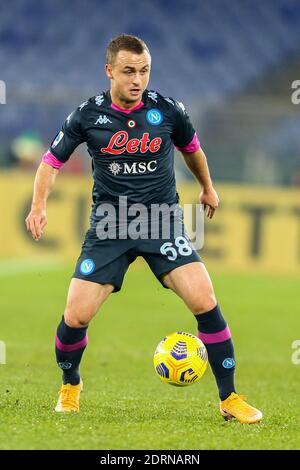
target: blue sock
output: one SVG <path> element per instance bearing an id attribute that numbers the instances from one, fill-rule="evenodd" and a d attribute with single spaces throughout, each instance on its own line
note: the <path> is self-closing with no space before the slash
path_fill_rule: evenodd
<path id="1" fill-rule="evenodd" d="M 220 308 L 217 304 L 213 309 L 208 312 L 195 315 L 195 317 L 198 323 L 198 336 L 205 345 L 208 355 L 208 360 L 216 380 L 219 391 L 219 396 L 222 401 L 226 399 L 232 392 L 235 392 L 234 381 L 235 364 L 233 343 L 231 339 L 231 334 L 226 322 L 222 315 Z"/>
<path id="2" fill-rule="evenodd" d="M 79 366 L 83 353 L 88 342 L 88 338 L 86 333 L 87 327 L 79 328 L 70 328 L 65 322 L 63 316 L 62 320 L 57 329 L 55 346 L 57 364 L 63 371 L 62 379 L 64 384 L 70 383 L 72 385 L 78 385 L 80 381 Z"/>

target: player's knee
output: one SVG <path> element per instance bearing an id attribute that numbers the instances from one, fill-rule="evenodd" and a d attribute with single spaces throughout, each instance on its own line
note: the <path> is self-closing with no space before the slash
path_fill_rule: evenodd
<path id="1" fill-rule="evenodd" d="M 64 313 L 64 317 L 66 324 L 72 328 L 79 328 L 86 327 L 88 326 L 91 319 L 94 315 L 96 313 L 94 308 L 92 308 L 88 310 L 82 311 L 78 311 L 77 309 L 67 308 L 66 309 Z"/>
<path id="2" fill-rule="evenodd" d="M 87 327 L 89 323 L 88 320 L 87 320 L 71 314 L 70 312 L 66 311 L 64 315 L 64 318 L 65 322 L 69 327 L 74 328 L 78 328 Z"/>
<path id="3" fill-rule="evenodd" d="M 211 310 L 216 306 L 217 302 L 215 295 L 213 291 L 209 291 L 204 294 L 203 295 L 199 294 L 192 303 L 191 308 L 193 314 L 205 313 Z"/>

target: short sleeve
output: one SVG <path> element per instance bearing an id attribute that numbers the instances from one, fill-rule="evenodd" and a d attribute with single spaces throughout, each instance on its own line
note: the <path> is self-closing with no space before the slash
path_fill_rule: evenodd
<path id="1" fill-rule="evenodd" d="M 173 131 L 171 137 L 173 142 L 175 146 L 179 148 L 183 148 L 190 144 L 193 139 L 195 135 L 195 130 L 187 113 L 183 104 L 179 102 L 174 100 L 174 106 L 175 122 Z"/>
<path id="2" fill-rule="evenodd" d="M 62 127 L 61 131 L 57 134 L 55 138 L 52 142 L 50 146 L 49 150 L 60 162 L 64 163 L 68 160 L 75 149 L 80 144 L 85 141 L 82 128 L 81 121 L 81 112 L 79 107 L 72 113 L 68 116 Z"/>

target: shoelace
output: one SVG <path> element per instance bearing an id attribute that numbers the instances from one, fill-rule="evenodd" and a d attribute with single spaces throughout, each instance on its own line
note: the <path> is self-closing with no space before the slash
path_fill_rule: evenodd
<path id="1" fill-rule="evenodd" d="M 246 403 L 247 397 L 244 395 L 239 395 L 235 394 L 231 399 L 230 402 L 234 401 L 238 401 L 238 405 L 240 409 L 240 411 L 248 411 L 250 406 Z"/>
<path id="2" fill-rule="evenodd" d="M 240 395 L 236 394 L 230 399 L 233 400 L 240 399 L 244 401 L 248 400 L 247 399 L 247 396 L 243 395 Z"/>

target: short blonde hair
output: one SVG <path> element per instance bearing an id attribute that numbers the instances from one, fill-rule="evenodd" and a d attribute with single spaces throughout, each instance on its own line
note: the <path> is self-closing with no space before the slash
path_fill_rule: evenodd
<path id="1" fill-rule="evenodd" d="M 145 50 L 150 54 L 149 48 L 143 40 L 135 36 L 123 34 L 111 40 L 107 48 L 106 55 L 106 60 L 108 64 L 112 65 L 114 62 L 118 52 L 121 50 L 124 50 L 136 53 L 137 54 L 142 54 Z"/>

